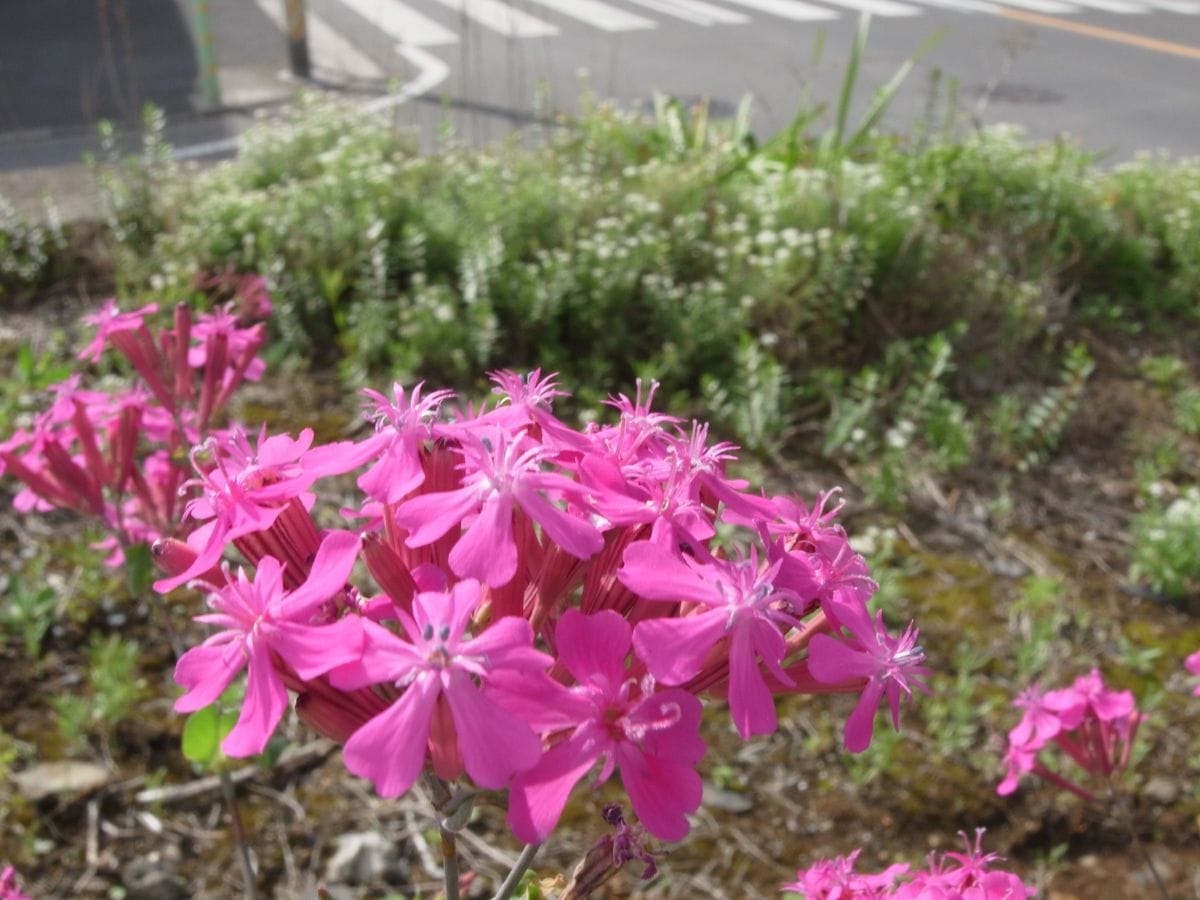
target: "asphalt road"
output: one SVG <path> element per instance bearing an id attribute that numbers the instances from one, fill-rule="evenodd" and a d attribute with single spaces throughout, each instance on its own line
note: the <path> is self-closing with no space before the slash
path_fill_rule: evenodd
<path id="1" fill-rule="evenodd" d="M 309 0 L 312 53 L 323 74 L 348 75 L 354 88 L 371 92 L 398 78 L 420 95 L 397 110 L 397 119 L 432 134 L 448 115 L 465 140 L 491 140 L 532 119 L 535 109 L 576 110 L 585 90 L 629 104 L 643 101 L 657 90 L 690 100 L 707 97 L 716 113 L 731 111 L 747 92 L 754 97 L 756 133 L 765 136 L 784 126 L 806 102 L 835 100 L 860 9 L 872 10 L 871 37 L 859 80 L 859 108 L 928 37 L 944 28 L 942 39 L 910 76 L 889 115 L 888 124 L 901 128 L 950 116 L 960 124 L 1014 122 L 1037 138 L 1065 134 L 1116 162 L 1143 150 L 1162 149 L 1176 156 L 1200 156 L 1200 0 L 800 0 L 398 0 Z M 190 48 L 190 0 L 5 0 L 0 5 L 0 169 L 65 160 L 89 139 L 98 117 L 131 122 L 141 102 L 152 101 L 166 108 L 179 143 L 209 141 L 245 126 L 236 116 L 200 115 L 192 97 L 198 72 Z M 275 102 L 293 87 L 279 76 L 286 66 L 286 45 L 275 21 L 283 0 L 214 0 L 217 51 L 230 103 Z M 823 32 L 824 54 L 815 62 L 812 48 Z M 943 89 L 934 96 L 930 87 L 935 70 Z"/>

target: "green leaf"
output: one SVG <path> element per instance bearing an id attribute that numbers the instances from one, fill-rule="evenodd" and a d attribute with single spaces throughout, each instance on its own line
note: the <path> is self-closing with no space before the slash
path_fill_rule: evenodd
<path id="1" fill-rule="evenodd" d="M 125 562 L 127 582 L 131 593 L 136 599 L 146 595 L 150 590 L 154 573 L 151 547 L 146 543 L 138 543 L 125 548 Z"/>
<path id="2" fill-rule="evenodd" d="M 220 740 L 218 715 L 215 705 L 210 705 L 190 715 L 186 720 L 182 735 L 182 752 L 187 759 L 201 766 L 209 764 L 218 753 Z"/>
<path id="3" fill-rule="evenodd" d="M 223 741 L 236 724 L 240 713 L 236 710 L 224 710 L 220 715 L 217 726 L 218 741 Z"/>

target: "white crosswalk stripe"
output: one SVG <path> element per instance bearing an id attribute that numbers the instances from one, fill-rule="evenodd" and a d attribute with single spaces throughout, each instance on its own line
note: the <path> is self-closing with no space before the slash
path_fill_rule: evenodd
<path id="1" fill-rule="evenodd" d="M 1002 0 L 1001 6 L 1014 7 L 1047 14 L 1070 15 L 1079 13 L 1080 9 L 1076 6 L 1057 0 Z"/>
<path id="2" fill-rule="evenodd" d="M 921 0 L 926 5 L 966 13 L 980 13 L 996 15 L 999 11 L 1000 6 L 987 0 Z"/>
<path id="3" fill-rule="evenodd" d="M 434 0 L 442 5 L 507 38 L 522 38 L 543 37 L 556 35 L 560 32 L 557 27 L 520 10 L 501 0 Z"/>
<path id="4" fill-rule="evenodd" d="M 1078 5 L 1087 8 L 1119 14 L 1136 14 L 1149 12 L 1144 4 L 1136 2 L 1126 2 L 1126 0 L 1072 0 Z"/>
<path id="5" fill-rule="evenodd" d="M 750 21 L 749 16 L 699 0 L 627 0 L 634 4 L 706 27 L 716 24 L 742 24 Z"/>
<path id="6" fill-rule="evenodd" d="M 385 78 L 385 72 L 372 60 L 317 14 L 310 12 L 307 17 L 307 27 L 313 55 L 318 61 L 318 66 L 327 68 L 341 75 L 368 81 L 377 81 Z M 282 31 L 286 30 L 283 6 L 274 0 L 257 0 L 257 7 Z"/>
<path id="7" fill-rule="evenodd" d="M 396 41 L 407 46 L 423 47 L 456 44 L 459 40 L 455 33 L 398 0 L 340 0 L 343 4 L 367 20 Z"/>
<path id="8" fill-rule="evenodd" d="M 1148 4 L 1153 8 L 1184 15 L 1195 15 L 1200 14 L 1200 3 L 1195 0 L 1147 0 Z"/>
<path id="9" fill-rule="evenodd" d="M 922 12 L 919 8 L 906 3 L 896 2 L 892 0 L 821 0 L 826 4 L 844 8 L 858 12 L 865 12 L 884 17 L 900 17 L 918 15 Z"/>
<path id="10" fill-rule="evenodd" d="M 657 27 L 655 22 L 598 0 L 532 0 L 532 2 L 558 13 L 576 19 L 602 31 L 616 32 L 651 29 Z"/>
<path id="11" fill-rule="evenodd" d="M 768 13 L 772 15 L 797 21 L 814 21 L 829 20 L 838 18 L 838 12 L 799 0 L 730 0 L 736 4 Z"/>

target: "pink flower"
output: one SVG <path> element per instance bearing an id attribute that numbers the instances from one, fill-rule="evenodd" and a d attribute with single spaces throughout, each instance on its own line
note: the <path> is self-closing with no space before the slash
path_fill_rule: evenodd
<path id="1" fill-rule="evenodd" d="M 875 875 L 855 872 L 856 861 L 862 850 L 857 849 L 845 856 L 840 856 L 830 860 L 820 860 L 808 868 L 797 872 L 797 880 L 782 887 L 785 892 L 797 893 L 808 900 L 867 900 L 892 896 L 892 890 L 896 880 L 907 872 L 909 867 L 905 864 L 896 864 Z"/>
<path id="2" fill-rule="evenodd" d="M 449 554 L 450 568 L 460 577 L 477 579 L 494 588 L 510 582 L 518 570 L 518 545 L 513 532 L 513 512 L 519 508 L 560 548 L 578 559 L 590 558 L 604 545 L 600 531 L 583 516 L 560 508 L 552 501 L 563 497 L 582 501 L 583 487 L 562 474 L 543 470 L 542 465 L 555 453 L 533 442 L 523 433 L 510 434 L 498 427 L 480 434 L 465 429 L 459 432 L 463 476 L 462 487 L 452 491 L 421 494 L 406 501 L 396 510 L 395 523 L 409 532 L 406 545 L 417 548 L 436 541 L 467 518 L 471 520 Z"/>
<path id="3" fill-rule="evenodd" d="M 1128 717 L 1135 709 L 1135 700 L 1131 691 L 1111 691 L 1105 685 L 1098 669 L 1093 669 L 1090 674 L 1077 678 L 1071 687 L 1050 692 L 1045 695 L 1045 703 L 1047 707 L 1058 711 L 1065 728 L 1073 728 L 1089 715 L 1104 723 Z"/>
<path id="4" fill-rule="evenodd" d="M 5 866 L 0 875 L 0 900 L 30 900 L 29 896 L 19 887 L 15 870 L 11 865 Z"/>
<path id="5" fill-rule="evenodd" d="M 376 391 L 363 390 L 369 401 L 367 406 L 376 425 L 376 434 L 359 446 L 367 453 L 364 459 L 376 458 L 375 462 L 358 480 L 357 484 L 368 496 L 383 503 L 396 504 L 426 481 L 421 461 L 421 447 L 423 442 L 433 438 L 433 428 L 440 406 L 455 395 L 450 390 L 437 390 L 422 398 L 423 382 L 416 385 L 408 397 L 400 383 L 393 383 L 393 401 Z"/>
<path id="6" fill-rule="evenodd" d="M 923 663 L 926 656 L 917 644 L 917 630 L 911 623 L 899 638 L 892 638 L 884 629 L 882 611 L 872 618 L 865 604 L 856 599 L 835 605 L 837 623 L 846 627 L 850 634 L 839 639 L 823 634 L 814 635 L 809 646 L 808 669 L 817 681 L 833 684 L 860 679 L 866 680 L 864 690 L 845 727 L 844 744 L 852 752 L 862 752 L 871 742 L 875 712 L 885 695 L 891 708 L 893 727 L 899 729 L 899 702 L 901 693 L 911 696 L 914 687 L 928 693 L 928 688 L 922 679 L 930 673 Z"/>
<path id="7" fill-rule="evenodd" d="M 1185 667 L 1192 675 L 1200 676 L 1200 650 L 1188 656 L 1185 662 Z M 1193 695 L 1200 696 L 1200 682 L 1193 689 Z"/>
<path id="8" fill-rule="evenodd" d="M 1037 891 L 1027 886 L 1015 874 L 992 867 L 1002 857 L 981 851 L 982 829 L 978 829 L 974 848 L 960 831 L 966 845 L 966 853 L 948 853 L 930 856 L 927 869 L 912 870 L 907 864 L 894 864 L 876 875 L 855 872 L 855 863 L 862 850 L 855 850 L 846 856 L 820 861 L 797 873 L 797 882 L 783 886 L 783 890 L 798 893 L 809 900 L 869 900 L 873 898 L 894 898 L 898 900 L 1020 900 L 1036 895 Z"/>
<path id="9" fill-rule="evenodd" d="M 362 623 L 366 640 L 360 663 L 332 672 L 331 683 L 342 690 L 387 682 L 403 692 L 397 701 L 355 732 L 345 744 L 343 761 L 351 772 L 372 781 L 381 797 L 396 797 L 409 789 L 424 767 L 427 747 L 432 747 L 435 771 L 442 777 L 455 778 L 462 768 L 483 788 L 504 788 L 514 773 L 532 766 L 540 756 L 540 742 L 527 723 L 485 697 L 475 678 L 487 685 L 501 673 L 512 670 L 523 676 L 544 670 L 553 660 L 533 648 L 530 623 L 517 617 L 502 618 L 471 639 L 464 634 L 481 598 L 479 582 L 468 580 L 457 583 L 449 593 L 427 592 L 416 595 L 412 615 L 397 611 L 407 641 L 369 620 Z"/>
<path id="10" fill-rule="evenodd" d="M 1020 723 L 1008 735 L 1012 744 L 1040 747 L 1053 738 L 1062 730 L 1063 722 L 1061 717 L 1054 707 L 1046 703 L 1046 694 L 1035 684 L 1024 691 L 1013 701 L 1013 705 L 1026 711 Z"/>
<path id="11" fill-rule="evenodd" d="M 780 683 L 791 686 L 792 680 L 780 667 L 787 645 L 779 627 L 787 628 L 798 622 L 789 610 L 797 595 L 785 586 L 773 583 L 779 572 L 778 564 L 761 569 L 754 554 L 746 559 L 700 561 L 690 557 L 680 558 L 650 541 L 630 545 L 618 574 L 621 583 L 646 600 L 695 603 L 695 611 L 673 618 L 650 619 L 638 623 L 634 633 L 634 645 L 655 678 L 673 686 L 682 684 L 699 675 L 715 645 L 728 636 L 729 699 L 731 716 L 742 737 L 772 733 L 777 726 L 773 697 L 757 663 L 759 658 Z"/>
<path id="12" fill-rule="evenodd" d="M 634 809 L 648 832 L 663 840 L 680 840 L 688 831 L 686 814 L 697 810 L 702 800 L 702 782 L 694 768 L 706 751 L 698 732 L 702 706 L 695 697 L 679 689 L 655 690 L 652 681 L 630 677 L 625 666 L 631 643 L 631 629 L 627 621 L 609 609 L 590 616 L 569 609 L 556 624 L 555 637 L 559 660 L 577 683 L 555 699 L 547 730 L 570 729 L 569 737 L 553 746 L 534 767 L 517 776 L 510 792 L 508 822 L 516 836 L 527 843 L 543 842 L 556 825 L 573 787 L 598 760 L 603 763 L 595 784 L 600 784 L 618 768 Z M 506 684 L 512 691 L 496 700 L 525 710 L 518 686 Z"/>
<path id="13" fill-rule="evenodd" d="M 1037 754 L 1041 745 L 1031 744 L 1020 744 L 1012 740 L 1010 734 L 1010 742 L 1004 758 L 1006 773 L 1004 777 L 997 787 L 997 792 L 1001 797 L 1010 795 L 1017 789 L 1021 777 L 1035 770 Z"/>
<path id="14" fill-rule="evenodd" d="M 94 363 L 98 361 L 110 339 L 121 332 L 136 331 L 143 327 L 145 317 L 158 311 L 157 304 L 149 304 L 135 311 L 121 312 L 114 297 L 104 302 L 97 312 L 82 316 L 83 323 L 96 327 L 97 331 L 91 343 L 78 354 L 78 359 Z"/>
<path id="15" fill-rule="evenodd" d="M 347 458 L 347 445 L 336 444 L 313 448 L 313 431 L 305 428 L 295 440 L 287 435 L 268 436 L 263 427 L 255 449 L 242 431 L 237 431 L 224 441 L 211 440 L 192 454 L 200 477 L 195 481 L 204 492 L 186 506 L 184 517 L 204 522 L 189 535 L 186 541 L 199 552 L 189 571 L 155 582 L 154 589 L 166 593 L 217 564 L 228 542 L 249 534 L 267 531 L 294 501 L 300 501 L 306 510 L 314 501 L 309 489 L 318 478 L 346 471 L 355 464 Z M 212 454 L 212 465 L 199 465 L 199 450 L 206 450 Z"/>
<path id="16" fill-rule="evenodd" d="M 242 571 L 222 589 L 209 597 L 209 604 L 216 612 L 195 618 L 223 629 L 186 653 L 176 663 L 175 681 L 187 690 L 175 703 L 176 712 L 193 712 L 213 703 L 243 667 L 249 667 L 245 700 L 238 721 L 221 745 L 225 753 L 233 758 L 261 753 L 287 706 L 287 691 L 272 658 L 275 653 L 303 680 L 310 680 L 329 669 L 358 660 L 362 641 L 357 618 L 349 617 L 327 626 L 313 627 L 308 624 L 322 603 L 342 590 L 355 560 L 360 541 L 356 534 L 335 531 L 328 534 L 314 559 L 311 574 L 301 587 L 289 593 L 283 589 L 282 566 L 270 556 L 261 561 L 252 583 Z"/>
<path id="17" fill-rule="evenodd" d="M 1039 757 L 1049 746 L 1055 746 L 1086 773 L 1096 778 L 1107 779 L 1120 774 L 1127 767 L 1133 740 L 1142 717 L 1137 711 L 1133 694 L 1128 691 L 1112 691 L 1105 684 L 1098 669 L 1077 679 L 1071 687 L 1042 694 L 1036 686 L 1021 693 L 1013 704 L 1026 710 L 1021 722 L 1009 732 L 1005 760 L 1006 774 L 996 789 L 1001 796 L 1013 793 L 1023 775 L 1031 772 L 1090 801 L 1092 794 L 1061 770 L 1052 770 Z"/>
<path id="18" fill-rule="evenodd" d="M 1036 889 L 1026 885 L 1016 874 L 992 867 L 1004 859 L 996 854 L 983 852 L 981 844 L 985 829 L 979 828 L 976 832 L 974 847 L 964 833 L 959 833 L 965 844 L 966 853 L 946 852 L 939 858 L 931 854 L 927 870 L 914 871 L 908 880 L 899 885 L 892 896 L 900 900 L 1020 900 L 1037 895 Z"/>

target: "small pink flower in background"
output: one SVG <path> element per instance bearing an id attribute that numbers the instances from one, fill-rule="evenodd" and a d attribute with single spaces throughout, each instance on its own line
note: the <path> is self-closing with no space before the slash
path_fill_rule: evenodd
<path id="1" fill-rule="evenodd" d="M 1200 677 L 1200 651 L 1197 651 L 1186 658 L 1185 664 L 1185 668 L 1192 674 Z M 1200 682 L 1193 689 L 1193 695 L 1200 696 Z"/>
<path id="2" fill-rule="evenodd" d="M 114 336 L 123 332 L 136 331 L 144 326 L 144 319 L 158 311 L 157 304 L 149 304 L 137 310 L 122 312 L 117 305 L 115 298 L 111 298 L 102 304 L 97 312 L 82 316 L 83 322 L 96 328 L 96 333 L 91 343 L 78 354 L 78 359 L 96 363 Z"/>
<path id="3" fill-rule="evenodd" d="M 0 871 L 0 900 L 32 900 L 18 885 L 15 869 L 10 864 Z"/>
<path id="4" fill-rule="evenodd" d="M 974 846 L 963 832 L 958 832 L 965 845 L 965 853 L 946 852 L 939 857 L 935 854 L 930 855 L 926 869 L 913 871 L 890 895 L 898 900 L 996 900 L 1021 900 L 1037 895 L 1037 889 L 1027 885 L 1016 874 L 994 867 L 995 863 L 1003 861 L 1003 857 L 982 851 L 982 839 L 985 829 L 977 829 Z"/>
<path id="5" fill-rule="evenodd" d="M 1008 744 L 1004 759 L 1006 772 L 996 791 L 1002 796 L 1014 793 L 1022 775 L 1032 773 L 1088 800 L 1094 798 L 1091 792 L 1060 768 L 1051 769 L 1042 758 L 1043 751 L 1053 746 L 1060 750 L 1064 758 L 1073 761 L 1085 775 L 1104 780 L 1119 776 L 1128 765 L 1131 748 L 1142 716 L 1136 709 L 1136 702 L 1132 692 L 1110 690 L 1097 669 L 1076 679 L 1071 687 L 1043 693 L 1036 684 L 1022 692 L 1013 703 L 1025 712 L 1022 719 L 1008 734 Z"/>
<path id="6" fill-rule="evenodd" d="M 862 850 L 855 850 L 846 856 L 820 861 L 797 873 L 797 881 L 783 886 L 782 891 L 798 894 L 807 900 L 874 900 L 879 897 L 897 900 L 1023 900 L 1038 893 L 1013 873 L 993 867 L 1003 859 L 995 854 L 983 852 L 981 845 L 984 829 L 978 829 L 973 847 L 965 834 L 959 833 L 966 845 L 966 853 L 931 854 L 924 869 L 916 869 L 906 864 L 893 864 L 878 875 L 856 872 L 856 861 Z"/>
<path id="7" fill-rule="evenodd" d="M 890 897 L 897 879 L 907 873 L 909 866 L 905 864 L 894 864 L 881 873 L 873 874 L 855 872 L 857 858 L 862 853 L 860 848 L 847 855 L 819 861 L 808 868 L 797 871 L 797 881 L 783 886 L 783 892 L 795 893 L 809 900 L 855 900 L 873 898 Z"/>

